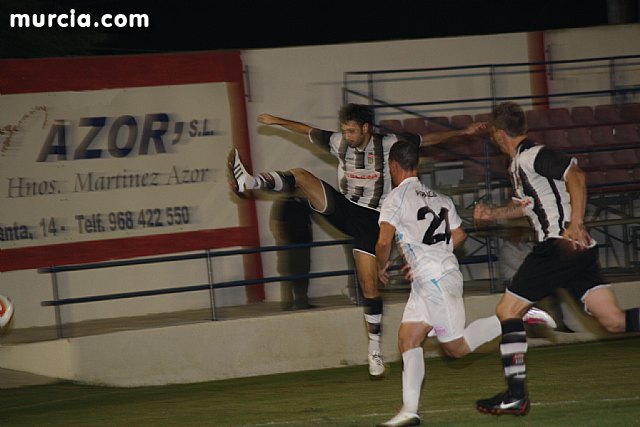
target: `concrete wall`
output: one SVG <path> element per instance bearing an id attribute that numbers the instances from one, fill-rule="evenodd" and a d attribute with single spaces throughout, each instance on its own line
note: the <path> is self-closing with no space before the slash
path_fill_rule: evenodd
<path id="1" fill-rule="evenodd" d="M 38 343 L 0 346 L 0 367 L 80 382 L 124 387 L 195 382 L 366 364 L 366 339 L 361 308 L 355 307 L 326 309 L 254 318 L 202 323 L 172 327 L 128 331 Z M 585 341 L 613 337 L 579 311 L 578 305 L 571 305 L 565 314 L 577 328 L 575 333 L 546 332 L 537 338 L 530 339 L 530 345 L 535 346 Z M 396 336 L 405 303 L 386 304 L 382 342 L 386 363 L 400 360 Z M 467 322 L 493 314 L 500 295 L 465 297 Z M 615 284 L 614 289 L 623 308 L 640 306 L 639 282 Z M 428 339 L 425 348 L 427 357 L 439 356 L 436 339 Z M 482 347 L 477 351 L 497 353 L 497 340 Z M 367 376 L 367 367 L 362 366 L 362 375 Z"/>

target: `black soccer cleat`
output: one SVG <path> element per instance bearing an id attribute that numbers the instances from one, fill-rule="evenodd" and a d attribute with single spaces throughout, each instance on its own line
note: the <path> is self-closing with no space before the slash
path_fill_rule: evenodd
<path id="1" fill-rule="evenodd" d="M 507 391 L 503 393 L 500 393 L 489 399 L 483 399 L 476 401 L 476 407 L 479 412 L 492 414 L 495 415 L 511 415 L 522 416 L 527 415 L 530 409 L 530 402 L 527 396 L 519 398 L 514 397 Z"/>

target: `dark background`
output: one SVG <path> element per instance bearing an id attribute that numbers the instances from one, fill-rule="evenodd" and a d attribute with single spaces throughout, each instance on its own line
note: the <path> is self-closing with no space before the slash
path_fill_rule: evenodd
<path id="1" fill-rule="evenodd" d="M 300 0 L 232 0 L 198 1 L 154 0 L 3 0 L 0 4 L 0 58 L 11 58 L 152 53 L 184 51 L 245 49 L 439 37 L 503 33 L 592 26 L 623 22 L 637 22 L 637 0 L 487 0 L 467 1 L 445 0 L 397 0 L 382 2 L 354 0 L 346 1 Z M 68 13 L 72 7 L 77 15 L 90 12 L 95 16 L 104 13 L 147 13 L 152 27 L 144 29 L 85 29 L 9 28 L 10 13 Z"/>

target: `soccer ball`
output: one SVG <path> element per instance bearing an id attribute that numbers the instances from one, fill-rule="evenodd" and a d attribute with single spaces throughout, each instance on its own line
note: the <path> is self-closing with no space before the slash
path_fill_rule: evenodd
<path id="1" fill-rule="evenodd" d="M 0 294 L 0 329 L 4 328 L 8 325 L 12 318 L 14 313 L 14 306 L 10 299 Z"/>

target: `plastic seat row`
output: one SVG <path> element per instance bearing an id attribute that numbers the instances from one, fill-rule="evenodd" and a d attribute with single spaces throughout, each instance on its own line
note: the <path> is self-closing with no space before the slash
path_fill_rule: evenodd
<path id="1" fill-rule="evenodd" d="M 597 151 L 589 153 L 578 153 L 571 156 L 578 159 L 578 165 L 584 168 L 595 169 L 603 169 L 630 168 L 638 169 L 634 167 L 640 163 L 640 148 L 636 149 L 629 149 L 615 150 Z"/>
<path id="2" fill-rule="evenodd" d="M 608 104 L 594 106 L 578 106 L 570 108 L 553 108 L 541 110 L 525 110 L 529 129 L 534 132 L 550 129 L 569 129 L 575 127 L 597 127 L 603 125 L 640 124 L 640 103 L 632 102 L 619 105 Z M 474 116 L 470 115 L 437 116 L 425 119 L 421 117 L 414 117 L 401 119 L 390 119 L 380 120 L 379 126 L 383 132 L 391 132 L 396 133 L 409 132 L 422 134 L 432 132 L 463 129 L 475 121 L 487 121 L 490 113 L 481 113 Z"/>
<path id="3" fill-rule="evenodd" d="M 619 106 L 612 104 L 598 105 L 594 107 L 588 106 L 577 106 L 570 109 L 566 108 L 553 108 L 542 110 L 528 110 L 525 112 L 527 119 L 529 130 L 543 130 L 551 128 L 568 128 L 578 126 L 596 126 L 604 124 L 612 125 L 626 123 L 640 123 L 640 103 L 624 103 Z"/>
<path id="4" fill-rule="evenodd" d="M 584 148 L 605 146 L 628 145 L 640 144 L 640 124 L 630 124 L 609 125 L 601 125 L 590 127 L 577 127 L 562 129 L 549 129 L 542 131 L 529 131 L 529 137 L 534 140 L 556 149 L 571 148 Z"/>
<path id="5" fill-rule="evenodd" d="M 640 171 L 636 169 L 614 169 L 610 170 L 595 170 L 587 173 L 587 184 L 590 193 L 597 192 L 617 192 L 640 191 Z"/>

